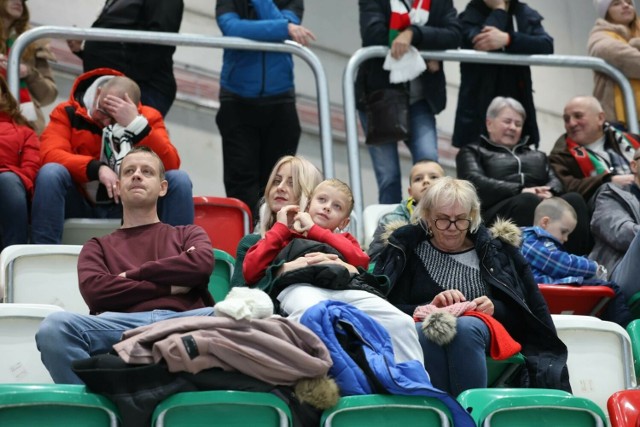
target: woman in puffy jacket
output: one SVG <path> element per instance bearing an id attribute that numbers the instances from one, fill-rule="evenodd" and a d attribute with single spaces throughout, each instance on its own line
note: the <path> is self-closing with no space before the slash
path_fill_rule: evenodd
<path id="1" fill-rule="evenodd" d="M 19 68 L 20 88 L 19 99 L 23 116 L 29 121 L 37 133 L 41 134 L 45 126 L 45 118 L 40 107 L 53 103 L 57 96 L 57 90 L 48 61 L 56 59 L 49 50 L 47 42 L 43 40 L 38 40 L 27 47 L 21 55 Z M 29 11 L 24 1 L 14 0 L 0 0 L 0 73 L 6 76 L 7 56 L 16 38 L 21 34 L 29 29 Z"/>
<path id="2" fill-rule="evenodd" d="M 596 21 L 588 40 L 588 51 L 589 55 L 602 59 L 620 70 L 629 80 L 634 91 L 636 108 L 640 107 L 640 21 L 637 15 L 633 0 L 593 0 L 599 17 Z M 612 123 L 626 126 L 626 115 L 621 90 L 613 79 L 600 72 L 594 72 L 594 90 L 593 94 L 600 102 L 604 110 L 606 119 Z M 640 119 L 640 114 L 636 119 Z"/>
<path id="3" fill-rule="evenodd" d="M 33 193 L 34 181 L 40 166 L 39 140 L 36 134 L 29 126 L 27 121 L 21 113 L 19 105 L 10 93 L 5 79 L 0 76 L 0 206 L 0 250 L 9 245 L 27 243 L 29 218 L 28 208 L 30 199 Z"/>
<path id="4" fill-rule="evenodd" d="M 465 146 L 459 151 L 456 160 L 458 177 L 472 182 L 477 189 L 483 208 L 483 218 L 486 224 L 492 224 L 497 218 L 510 219 L 519 226 L 533 226 L 534 211 L 541 200 L 563 194 L 563 188 L 548 161 L 546 154 L 530 146 L 527 137 L 521 138 L 526 113 L 522 105 L 513 98 L 497 97 L 489 105 L 486 116 L 487 135 L 482 135 L 479 141 Z M 582 196 L 576 193 L 568 193 L 561 196 L 574 207 L 578 215 L 578 224 L 566 245 L 566 249 L 573 253 L 586 254 L 589 250 L 589 218 L 587 206 Z"/>

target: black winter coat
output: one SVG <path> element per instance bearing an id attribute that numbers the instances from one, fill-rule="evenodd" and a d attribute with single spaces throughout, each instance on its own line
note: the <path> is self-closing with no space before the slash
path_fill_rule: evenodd
<path id="1" fill-rule="evenodd" d="M 558 389 L 571 391 L 566 363 L 567 359 L 567 348 L 557 335 L 549 310 L 535 282 L 529 266 L 517 247 L 492 236 L 487 228 L 481 225 L 477 232 L 470 235 L 480 261 L 481 275 L 488 289 L 488 295 L 495 307 L 494 317 L 503 324 L 512 337 L 522 345 L 522 352 L 526 358 L 528 378 L 524 380 L 523 386 Z M 379 257 L 373 274 L 387 275 L 392 285 L 388 300 L 406 313 L 412 314 L 416 306 L 427 304 L 443 289 L 433 282 L 429 273 L 415 253 L 415 247 L 429 237 L 421 224 L 410 224 L 396 230 L 390 237 L 389 242 Z"/>
<path id="2" fill-rule="evenodd" d="M 554 195 L 563 194 L 563 186 L 550 164 L 544 152 L 536 150 L 522 141 L 511 149 L 496 144 L 483 137 L 478 142 L 468 145 L 460 149 L 456 157 L 457 174 L 458 178 L 471 181 L 476 188 L 484 210 L 506 199 L 520 194 L 523 188 L 542 186 L 549 186 Z"/>
<path id="3" fill-rule="evenodd" d="M 139 84 L 143 83 L 149 86 L 171 98 L 175 97 L 177 87 L 173 72 L 173 61 L 172 57 L 177 47 L 134 43 L 104 42 L 86 40 L 82 54 L 84 72 L 105 67 L 118 70 Z M 96 21 L 92 24 L 92 28 L 101 28 L 131 30 L 169 32 L 179 33 L 184 7 L 183 0 L 117 0 L 103 9 Z"/>
<path id="4" fill-rule="evenodd" d="M 460 25 L 456 17 L 456 12 L 451 0 L 432 0 L 427 24 L 423 26 L 411 26 L 413 33 L 412 45 L 419 50 L 438 50 L 455 49 L 460 46 L 461 34 Z M 389 0 L 359 0 L 359 11 L 360 31 L 363 47 L 374 46 L 389 46 L 389 25 L 391 13 Z M 375 58 L 364 62 L 360 67 L 356 84 L 356 97 L 359 105 L 358 109 L 363 109 L 363 97 L 375 90 L 394 86 L 389 81 L 389 72 L 382 68 L 384 58 Z M 440 69 L 434 73 L 427 70 L 420 75 L 423 88 L 423 92 L 432 114 L 437 114 L 445 108 L 446 102 L 445 76 L 443 70 L 442 63 Z"/>
<path id="5" fill-rule="evenodd" d="M 524 124 L 523 135 L 529 136 L 531 143 L 538 147 L 539 135 L 534 102 L 530 67 L 522 66 L 460 63 L 461 81 L 452 143 L 455 147 L 462 147 L 477 140 L 480 135 L 486 134 L 485 125 L 486 110 L 495 96 L 507 96 L 518 100 L 523 106 L 527 114 L 527 118 Z M 499 10 L 492 10 L 481 0 L 472 0 L 459 17 L 463 32 L 462 49 L 473 49 L 472 39 L 486 26 L 492 26 L 509 34 L 511 42 L 502 50 L 497 52 L 520 54 L 553 54 L 553 39 L 544 29 L 541 23 L 543 18 L 538 12 L 517 0 L 511 0 L 509 11 Z"/>

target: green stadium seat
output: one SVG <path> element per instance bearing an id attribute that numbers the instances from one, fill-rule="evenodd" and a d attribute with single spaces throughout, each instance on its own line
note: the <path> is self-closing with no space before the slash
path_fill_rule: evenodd
<path id="1" fill-rule="evenodd" d="M 43 426 L 50 427 L 117 427 L 119 423 L 119 417 L 117 409 L 113 403 L 103 396 L 88 392 L 84 385 L 42 384 L 0 384 L 0 426 L 7 427 Z"/>
<path id="2" fill-rule="evenodd" d="M 607 425 L 607 420 L 605 414 L 599 406 L 588 399 L 574 396 L 570 393 L 558 390 L 544 389 L 504 389 L 493 388 L 489 389 L 473 389 L 465 391 L 458 396 L 458 401 L 470 414 L 479 427 L 539 427 L 543 426 L 582 427 L 593 426 L 603 427 Z"/>
<path id="3" fill-rule="evenodd" d="M 268 393 L 233 391 L 201 391 L 178 393 L 166 399 L 157 406 L 152 417 L 152 427 L 182 427 L 205 426 L 246 427 L 286 427 L 291 425 L 291 413 L 284 401 L 272 394 Z"/>
<path id="4" fill-rule="evenodd" d="M 379 395 L 359 395 L 342 397 L 336 406 L 324 411 L 321 422 L 321 427 L 341 427 L 364 426 L 369 427 L 408 426 L 452 426 L 452 418 L 449 410 L 439 399 L 419 396 Z"/>
<path id="5" fill-rule="evenodd" d="M 209 291 L 213 296 L 215 302 L 223 301 L 231 287 L 231 280 L 235 265 L 235 258 L 223 250 L 214 248 L 213 251 L 215 262 L 214 269 L 210 279 L 208 287 Z"/>

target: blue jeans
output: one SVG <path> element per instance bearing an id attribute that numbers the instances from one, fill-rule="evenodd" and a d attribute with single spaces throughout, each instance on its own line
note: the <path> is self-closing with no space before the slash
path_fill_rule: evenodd
<path id="1" fill-rule="evenodd" d="M 490 333 L 485 323 L 478 318 L 467 316 L 457 317 L 457 333 L 453 340 L 445 346 L 440 346 L 427 339 L 421 329 L 421 323 L 416 323 L 420 342 L 424 353 L 425 368 L 429 374 L 433 386 L 456 396 L 467 389 L 487 387 L 487 374 L 486 355 L 490 345 Z"/>
<path id="2" fill-rule="evenodd" d="M 56 163 L 46 163 L 40 170 L 36 179 L 32 210 L 32 242 L 38 244 L 61 244 L 65 218 L 122 218 L 122 206 L 115 203 L 92 205 L 78 189 L 69 172 L 64 166 Z M 168 193 L 158 201 L 159 220 L 174 226 L 192 224 L 194 219 L 194 209 L 192 191 L 192 184 L 186 172 L 179 170 L 171 170 L 166 172 L 166 179 L 168 183 Z"/>
<path id="3" fill-rule="evenodd" d="M 64 311 L 52 313 L 43 320 L 36 335 L 36 342 L 43 363 L 51 375 L 55 383 L 62 384 L 84 384 L 71 368 L 73 361 L 85 359 L 91 356 L 110 352 L 114 344 L 120 341 L 123 333 L 128 330 L 168 319 L 191 316 L 207 316 L 213 313 L 212 306 L 199 309 L 180 312 L 168 310 L 155 310 L 147 312 L 131 313 L 106 312 L 96 316 L 68 312 Z"/>
<path id="4" fill-rule="evenodd" d="M 28 237 L 28 225 L 29 221 L 27 192 L 19 176 L 12 172 L 8 171 L 0 173 L 0 203 L 2 207 L 0 209 L 0 250 L 7 246 L 18 244 L 26 244 Z"/>
<path id="5" fill-rule="evenodd" d="M 403 199 L 401 180 L 402 182 L 397 142 L 391 142 L 387 144 L 375 145 L 368 145 L 368 147 L 377 181 L 379 193 L 379 203 L 386 204 L 398 203 Z M 411 137 L 407 144 L 412 156 L 413 163 L 426 159 L 438 161 L 436 123 L 435 116 L 430 113 L 426 101 L 422 100 L 410 105 L 410 115 Z M 359 115 L 363 129 L 366 129 L 366 115 L 360 110 Z"/>

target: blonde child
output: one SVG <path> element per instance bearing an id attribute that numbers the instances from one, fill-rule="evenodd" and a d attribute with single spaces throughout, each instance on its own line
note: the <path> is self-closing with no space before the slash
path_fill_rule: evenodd
<path id="1" fill-rule="evenodd" d="M 616 284 L 607 281 L 607 271 L 605 267 L 588 258 L 571 254 L 563 250 L 562 246 L 576 227 L 577 219 L 576 212 L 570 204 L 561 198 L 554 197 L 544 200 L 538 205 L 534 213 L 534 226 L 523 228 L 523 239 L 521 247 L 521 252 L 530 264 L 533 275 L 538 284 L 579 284 L 606 285 L 612 287 L 616 293 L 616 297 L 611 300 L 602 314 L 603 319 L 615 322 L 624 327 L 632 320 L 626 301 Z"/>
<path id="2" fill-rule="evenodd" d="M 540 284 L 581 283 L 590 279 L 606 279 L 607 272 L 605 268 L 589 258 L 568 253 L 562 247 L 577 225 L 577 216 L 573 207 L 561 198 L 553 197 L 543 200 L 537 207 L 534 214 L 534 226 L 523 228 L 523 239 L 521 249 L 522 253 L 531 265 L 535 280 Z"/>
<path id="3" fill-rule="evenodd" d="M 409 223 L 415 207 L 431 184 L 436 180 L 445 176 L 445 171 L 439 163 L 426 159 L 421 160 L 414 164 L 410 171 L 408 193 L 409 197 L 405 199 L 392 211 L 381 217 L 374 233 L 374 237 L 368 249 L 368 253 L 373 263 L 384 248 L 385 244 L 383 236 L 387 229 L 387 225 L 395 224 L 395 229 L 400 222 L 405 223 Z"/>
<path id="4" fill-rule="evenodd" d="M 243 274 L 247 284 L 251 285 L 256 283 L 263 277 L 266 270 L 280 252 L 295 238 L 304 238 L 327 244 L 338 251 L 343 257 L 345 262 L 357 268 L 367 269 L 369 261 L 369 257 L 361 248 L 357 240 L 350 234 L 340 232 L 349 224 L 349 217 L 353 207 L 353 197 L 350 188 L 343 182 L 337 179 L 329 179 L 320 183 L 313 191 L 307 212 L 301 209 L 299 205 L 286 205 L 279 210 L 276 216 L 277 220 L 270 230 L 265 233 L 265 237 L 259 241 L 247 252 L 243 266 Z"/>

